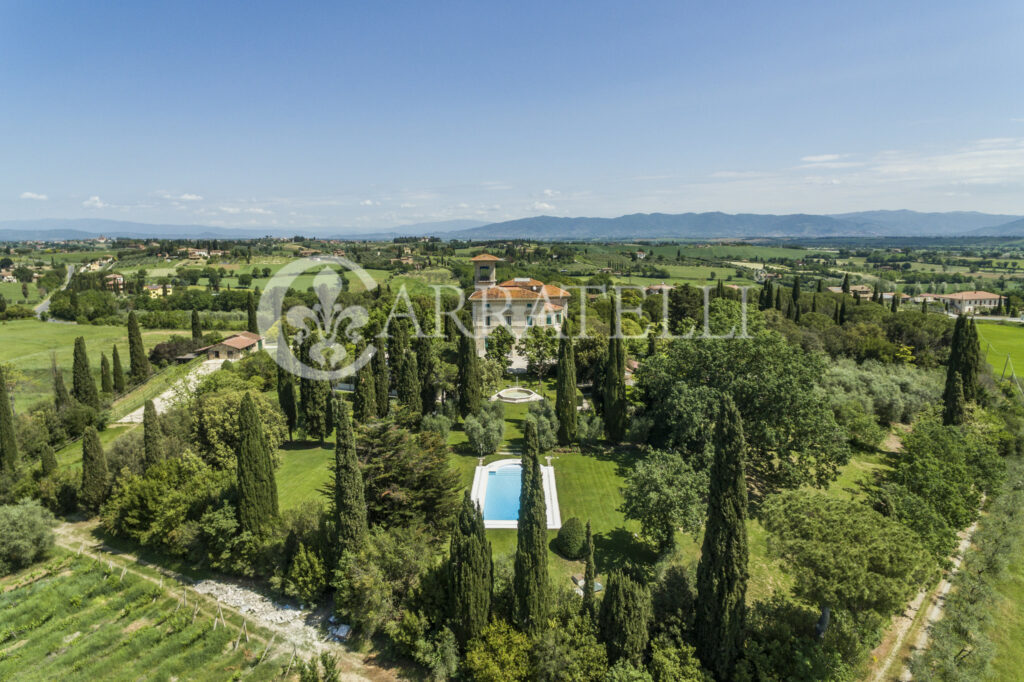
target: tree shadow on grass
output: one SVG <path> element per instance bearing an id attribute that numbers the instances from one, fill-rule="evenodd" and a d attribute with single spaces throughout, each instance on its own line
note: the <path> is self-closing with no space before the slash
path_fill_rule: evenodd
<path id="1" fill-rule="evenodd" d="M 621 526 L 610 531 L 599 533 L 594 535 L 595 560 L 599 573 L 607 575 L 608 571 L 630 569 L 638 563 L 644 563 L 652 565 L 657 561 L 657 555 L 647 544 L 637 538 L 625 528 Z"/>

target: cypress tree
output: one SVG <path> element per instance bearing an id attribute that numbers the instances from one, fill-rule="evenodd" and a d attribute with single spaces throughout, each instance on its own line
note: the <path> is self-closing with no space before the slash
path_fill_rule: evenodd
<path id="1" fill-rule="evenodd" d="M 586 526 L 586 537 L 584 549 L 585 557 L 585 566 L 583 592 L 583 598 L 581 612 L 593 620 L 596 616 L 595 584 L 596 580 L 596 569 L 594 557 L 594 546 L 591 526 L 591 522 L 588 520 Z"/>
<path id="2" fill-rule="evenodd" d="M 368 363 L 356 372 L 354 379 L 355 384 L 353 400 L 354 418 L 361 423 L 365 423 L 377 416 L 375 378 L 372 363 Z"/>
<path id="3" fill-rule="evenodd" d="M 812 296 L 811 312 L 816 313 L 817 311 L 817 294 L 816 294 Z M 821 281 L 820 279 L 819 282 Z"/>
<path id="4" fill-rule="evenodd" d="M 855 305 L 859 306 L 861 303 L 861 296 L 859 291 L 854 293 L 854 297 L 855 301 Z"/>
<path id="5" fill-rule="evenodd" d="M 101 353 L 101 391 L 106 394 L 111 394 L 113 391 L 113 385 L 110 365 L 105 353 Z"/>
<path id="6" fill-rule="evenodd" d="M 981 368 L 982 358 L 980 352 L 980 342 L 975 321 L 969 318 L 965 324 L 964 339 L 958 370 L 962 377 L 964 398 L 968 402 L 977 401 L 979 392 L 978 378 Z"/>
<path id="7" fill-rule="evenodd" d="M 331 389 L 328 382 L 309 377 L 304 376 L 300 378 L 300 406 L 301 421 L 307 437 L 317 440 L 322 444 L 330 431 L 327 422 L 329 409 L 327 402 L 330 398 Z M 310 355 L 310 350 L 315 340 L 314 335 L 310 334 L 305 337 L 299 347 L 299 359 L 301 363 L 309 367 L 315 367 L 317 364 Z"/>
<path id="8" fill-rule="evenodd" d="M 247 316 L 247 331 L 253 333 L 258 333 L 257 313 L 256 302 L 254 294 L 250 291 L 247 296 L 246 304 Z"/>
<path id="9" fill-rule="evenodd" d="M 606 434 L 609 440 L 615 443 L 621 442 L 625 436 L 627 424 L 627 415 L 625 389 L 625 354 L 622 339 L 613 335 L 609 340 L 605 377 L 604 399 L 605 413 L 604 417 Z"/>
<path id="10" fill-rule="evenodd" d="M 422 413 L 422 399 L 417 355 L 406 348 L 404 353 L 398 360 L 398 376 L 396 390 L 398 402 L 407 407 L 415 414 Z"/>
<path id="11" fill-rule="evenodd" d="M 899 302 L 900 296 L 899 292 L 894 291 L 892 296 L 890 308 L 890 312 L 894 314 L 898 311 L 899 307 Z"/>
<path id="12" fill-rule="evenodd" d="M 147 400 L 144 407 L 143 419 L 144 463 L 144 468 L 148 469 L 162 459 L 162 441 L 163 435 L 153 400 Z"/>
<path id="13" fill-rule="evenodd" d="M 120 361 L 118 349 L 116 345 L 114 345 L 112 350 L 113 384 L 114 391 L 117 395 L 123 393 L 125 389 L 125 379 L 123 369 Z"/>
<path id="14" fill-rule="evenodd" d="M 77 337 L 74 342 L 72 395 L 80 403 L 99 409 L 99 398 L 94 379 L 89 366 L 84 337 Z"/>
<path id="15" fill-rule="evenodd" d="M 819 278 L 817 281 L 816 290 L 817 293 L 823 293 L 825 289 L 824 283 L 823 279 Z"/>
<path id="16" fill-rule="evenodd" d="M 373 384 L 376 394 L 375 398 L 376 416 L 386 417 L 390 410 L 390 373 L 386 356 L 383 346 L 383 339 L 379 336 L 376 351 L 372 357 L 370 364 L 373 372 Z"/>
<path id="17" fill-rule="evenodd" d="M 93 511 L 98 510 L 106 496 L 108 481 L 108 469 L 106 457 L 98 436 L 98 432 L 92 425 L 85 429 L 83 437 L 82 466 L 82 475 L 81 488 L 79 496 L 85 507 Z"/>
<path id="18" fill-rule="evenodd" d="M 286 419 L 289 435 L 289 441 L 293 441 L 293 433 L 298 421 L 298 409 L 295 392 L 295 385 L 294 380 L 290 375 L 283 379 L 279 378 L 279 400 L 282 411 Z"/>
<path id="19" fill-rule="evenodd" d="M 43 476 L 52 476 L 58 470 L 58 464 L 52 447 L 48 444 L 44 444 L 40 454 L 41 468 Z"/>
<path id="20" fill-rule="evenodd" d="M 345 551 L 356 551 L 363 545 L 367 531 L 367 512 L 364 493 L 364 485 L 359 462 L 357 458 L 352 424 L 347 404 L 340 400 L 337 409 L 337 432 L 333 473 L 333 516 L 336 551 L 339 555 Z"/>
<path id="21" fill-rule="evenodd" d="M 555 410 L 559 425 L 557 435 L 559 445 L 568 445 L 576 440 L 577 434 L 576 383 L 576 373 L 572 340 L 568 335 L 563 335 L 560 341 L 558 357 L 556 383 L 556 403 Z M 653 344 L 653 335 L 648 341 Z"/>
<path id="22" fill-rule="evenodd" d="M 702 664 L 721 680 L 732 679 L 736 664 L 742 654 L 745 625 L 745 597 L 748 574 L 747 517 L 747 492 L 744 471 L 744 438 L 741 418 L 731 398 L 723 395 L 717 409 L 713 438 L 715 454 L 710 471 L 707 522 L 697 574 L 697 614 L 696 649 Z"/>
<path id="23" fill-rule="evenodd" d="M 4 369 L 0 366 L 0 474 L 9 475 L 13 473 L 16 467 L 18 456 L 18 450 L 11 403 L 7 386 L 7 381 Z"/>
<path id="24" fill-rule="evenodd" d="M 150 372 L 150 366 L 145 351 L 138 322 L 134 311 L 130 311 L 128 318 L 128 330 L 129 352 L 130 357 L 129 374 L 132 381 L 138 382 L 147 378 Z"/>
<path id="25" fill-rule="evenodd" d="M 646 587 L 639 584 L 617 570 L 609 576 L 607 588 L 600 608 L 599 627 L 601 638 L 605 643 L 610 664 L 624 658 L 635 665 L 639 665 L 647 646 L 649 635 L 649 624 L 652 617 L 652 607 L 649 592 Z"/>
<path id="26" fill-rule="evenodd" d="M 203 335 L 199 315 L 197 309 L 193 308 L 191 312 L 191 335 L 194 346 L 198 346 L 202 343 Z"/>
<path id="27" fill-rule="evenodd" d="M 57 367 L 55 357 L 51 358 L 51 368 L 53 383 L 55 411 L 60 412 L 70 405 L 71 399 L 69 392 L 67 390 L 61 370 Z"/>
<path id="28" fill-rule="evenodd" d="M 844 325 L 847 320 L 846 301 L 844 300 L 841 305 L 840 309 L 839 324 Z"/>
<path id="29" fill-rule="evenodd" d="M 921 312 L 927 314 L 928 310 L 927 305 L 927 300 L 923 300 L 921 304 Z"/>
<path id="30" fill-rule="evenodd" d="M 793 317 L 794 322 L 799 323 L 801 318 L 801 309 L 798 303 L 794 302 L 793 305 L 794 310 Z"/>
<path id="31" fill-rule="evenodd" d="M 943 421 L 943 425 L 962 425 L 966 418 L 966 403 L 963 390 L 964 386 L 959 372 L 955 372 L 953 376 L 953 384 L 945 393 L 944 398 Z"/>
<path id="32" fill-rule="evenodd" d="M 516 625 L 523 632 L 537 634 L 546 626 L 549 595 L 547 560 L 547 518 L 540 464 L 536 454 L 524 453 L 522 460 L 522 476 L 518 522 L 517 545 L 514 563 L 513 592 L 513 618 Z"/>
<path id="33" fill-rule="evenodd" d="M 657 336 L 653 328 L 648 332 L 647 339 L 647 357 L 653 357 L 657 352 Z M 572 379 L 575 383 L 575 378 Z"/>
<path id="34" fill-rule="evenodd" d="M 840 310 L 840 306 L 837 302 L 834 307 L 833 314 L 833 320 L 836 325 L 840 325 L 841 323 L 840 314 L 841 316 Z"/>
<path id="35" fill-rule="evenodd" d="M 781 312 L 783 308 L 782 307 L 782 298 L 781 293 L 782 289 L 780 287 L 775 289 L 775 296 L 774 305 L 775 309 Z"/>
<path id="36" fill-rule="evenodd" d="M 269 449 L 252 395 L 247 392 L 242 401 L 239 412 L 239 444 L 237 456 L 238 510 L 241 529 L 262 537 L 267 532 L 269 523 L 278 513 L 277 489 Z"/>
<path id="37" fill-rule="evenodd" d="M 801 291 L 800 277 L 798 274 L 794 279 L 792 289 L 792 297 L 794 304 L 798 303 L 800 299 Z"/>
<path id="38" fill-rule="evenodd" d="M 532 457 L 539 457 L 541 450 L 536 420 L 532 416 L 528 415 L 523 421 L 524 455 L 529 458 Z"/>
<path id="39" fill-rule="evenodd" d="M 419 373 L 421 411 L 423 415 L 431 414 L 436 410 L 437 400 L 440 389 L 438 382 L 438 359 L 434 345 L 429 337 L 423 337 L 416 340 L 417 365 Z"/>
<path id="40" fill-rule="evenodd" d="M 460 334 L 458 341 L 458 374 L 457 378 L 459 413 L 464 418 L 479 411 L 483 401 L 482 390 L 482 382 L 479 367 L 479 361 L 476 350 L 475 341 L 471 336 Z"/>
<path id="41" fill-rule="evenodd" d="M 846 273 L 843 280 L 841 285 L 843 294 L 850 294 L 850 278 L 849 273 Z"/>
<path id="42" fill-rule="evenodd" d="M 481 510 L 472 500 L 467 489 L 451 535 L 448 568 L 450 615 L 450 626 L 462 648 L 471 640 L 477 638 L 488 623 L 493 586 L 493 564 L 490 544 L 487 539 Z"/>

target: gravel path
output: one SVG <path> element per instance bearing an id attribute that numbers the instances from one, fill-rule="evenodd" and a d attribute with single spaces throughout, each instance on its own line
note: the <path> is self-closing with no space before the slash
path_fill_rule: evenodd
<path id="1" fill-rule="evenodd" d="M 224 361 L 223 359 L 205 360 L 187 375 L 173 385 L 168 389 L 153 399 L 154 405 L 158 414 L 164 412 L 174 401 L 180 391 L 190 391 L 196 387 L 202 377 L 218 369 Z M 121 418 L 116 423 L 124 424 L 133 423 L 142 423 L 145 406 L 142 406 Z"/>

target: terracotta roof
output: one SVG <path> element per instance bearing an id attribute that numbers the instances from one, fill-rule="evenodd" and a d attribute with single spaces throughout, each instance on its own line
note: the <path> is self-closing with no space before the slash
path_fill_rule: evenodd
<path id="1" fill-rule="evenodd" d="M 238 349 L 245 349 L 257 344 L 259 339 L 240 336 L 232 336 L 222 341 L 220 345 L 224 345 Z"/>
<path id="2" fill-rule="evenodd" d="M 545 312 L 558 312 L 563 310 L 563 306 L 556 304 L 550 303 L 545 304 Z"/>
<path id="3" fill-rule="evenodd" d="M 470 300 L 479 300 L 486 299 L 500 301 L 507 299 L 518 299 L 535 300 L 543 297 L 541 293 L 520 287 L 495 287 L 474 291 L 469 297 Z"/>
<path id="4" fill-rule="evenodd" d="M 940 298 L 955 300 L 992 299 L 998 299 L 1002 297 L 1000 295 L 984 291 L 974 290 L 976 291 L 967 291 L 944 295 Z"/>
<path id="5" fill-rule="evenodd" d="M 501 283 L 499 286 L 504 287 L 535 287 L 543 286 L 544 283 L 538 280 L 530 278 L 515 278 Z"/>
<path id="6" fill-rule="evenodd" d="M 542 291 L 550 298 L 566 298 L 571 297 L 571 293 L 554 285 L 544 284 Z"/>
<path id="7" fill-rule="evenodd" d="M 484 253 L 476 256 L 470 259 L 471 261 L 476 262 L 493 262 L 502 261 L 503 259 L 492 255 Z"/>

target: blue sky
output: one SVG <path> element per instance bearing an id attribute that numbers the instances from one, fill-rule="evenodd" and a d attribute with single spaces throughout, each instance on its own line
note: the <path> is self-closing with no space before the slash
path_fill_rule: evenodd
<path id="1" fill-rule="evenodd" d="M 494 221 L 540 214 L 611 216 L 638 211 L 839 212 L 874 208 L 1024 213 L 1024 2 L 727 2 L 383 2 L 379 3 L 149 2 L 0 2 L 0 219 L 87 217 L 181 224 L 374 227 L 459 218 Z"/>

